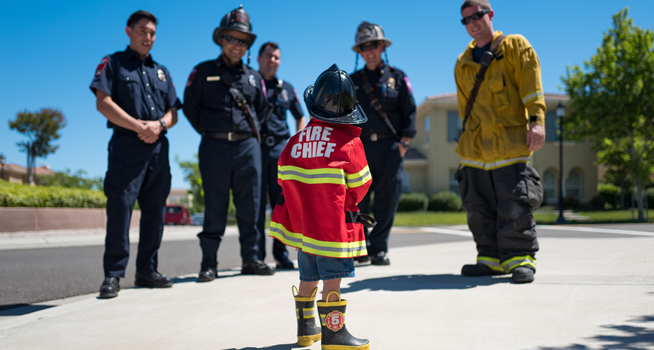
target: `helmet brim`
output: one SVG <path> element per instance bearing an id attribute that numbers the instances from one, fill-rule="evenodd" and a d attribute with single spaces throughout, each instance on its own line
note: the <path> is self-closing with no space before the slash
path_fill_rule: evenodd
<path id="1" fill-rule="evenodd" d="M 319 120 L 333 123 L 344 124 L 361 124 L 367 122 L 368 118 L 357 101 L 354 111 L 346 115 L 338 115 L 327 111 L 315 104 L 312 97 L 314 85 L 310 85 L 304 92 L 304 100 L 310 115 Z"/>
<path id="2" fill-rule="evenodd" d="M 359 46 L 360 46 L 367 43 L 373 42 L 380 41 L 384 42 L 386 48 L 390 47 L 392 45 L 392 41 L 388 39 L 384 38 L 370 38 L 372 39 L 365 40 L 358 43 L 353 46 L 352 49 L 354 52 L 359 53 Z"/>
<path id="3" fill-rule="evenodd" d="M 226 27 L 220 26 L 215 29 L 213 35 L 213 39 L 216 44 L 220 46 L 218 42 L 219 38 L 221 37 L 223 32 L 228 31 L 234 31 L 238 32 L 243 33 L 249 36 L 250 48 L 258 36 L 252 32 L 240 30 L 233 27 Z"/>

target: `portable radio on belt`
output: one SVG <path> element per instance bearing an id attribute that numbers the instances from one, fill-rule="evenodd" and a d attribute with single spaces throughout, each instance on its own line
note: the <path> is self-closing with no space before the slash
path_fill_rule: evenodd
<path id="1" fill-rule="evenodd" d="M 253 117 L 254 114 L 251 108 L 242 92 L 236 88 L 233 84 L 234 80 L 232 75 L 221 66 L 219 69 L 221 81 L 228 87 L 231 96 L 234 101 L 241 109 L 246 116 L 248 121 L 259 144 L 261 144 L 261 138 L 260 134 Z"/>

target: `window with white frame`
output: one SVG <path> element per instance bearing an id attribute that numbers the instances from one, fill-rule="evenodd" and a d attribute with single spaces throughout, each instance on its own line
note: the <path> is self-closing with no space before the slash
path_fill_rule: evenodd
<path id="1" fill-rule="evenodd" d="M 457 170 L 458 169 L 450 169 L 449 172 L 449 190 L 456 193 L 460 195 L 459 189 L 458 182 L 455 178 L 455 174 Z"/>
<path id="2" fill-rule="evenodd" d="M 406 172 L 403 172 L 402 190 L 405 194 L 406 193 L 410 192 L 410 174 Z"/>
<path id="3" fill-rule="evenodd" d="M 542 181 L 543 186 L 544 196 L 548 202 L 555 202 L 555 199 L 558 198 L 556 191 L 556 179 L 555 174 L 549 170 L 544 173 L 543 178 L 543 183 Z"/>
<path id="4" fill-rule="evenodd" d="M 581 198 L 581 173 L 577 170 L 571 170 L 565 184 L 566 192 L 566 197 L 571 196 L 569 197 L 574 197 L 578 199 Z"/>

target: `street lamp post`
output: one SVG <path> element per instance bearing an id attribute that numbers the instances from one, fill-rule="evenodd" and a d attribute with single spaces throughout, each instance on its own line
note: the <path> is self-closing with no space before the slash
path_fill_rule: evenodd
<path id="1" fill-rule="evenodd" d="M 4 171 L 5 162 L 6 158 L 5 158 L 4 154 L 0 154 L 0 158 L 1 172 L 0 179 L 4 179 L 5 176 Z"/>
<path id="2" fill-rule="evenodd" d="M 564 208 L 563 185 L 563 118 L 565 114 L 566 110 L 561 101 L 559 103 L 556 109 L 556 114 L 558 119 L 559 125 L 559 139 L 560 143 L 559 152 L 559 189 L 559 216 L 557 219 L 556 224 L 567 224 L 563 214 Z"/>

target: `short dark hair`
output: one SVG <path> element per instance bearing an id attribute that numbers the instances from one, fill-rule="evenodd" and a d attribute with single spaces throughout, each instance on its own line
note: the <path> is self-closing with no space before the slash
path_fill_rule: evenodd
<path id="1" fill-rule="evenodd" d="M 277 43 L 270 41 L 265 43 L 260 47 L 260 48 L 258 56 L 262 56 L 260 55 L 264 52 L 267 47 L 271 47 L 274 50 L 279 49 L 279 45 Z"/>
<path id="2" fill-rule="evenodd" d="M 136 24 L 142 19 L 145 18 L 152 22 L 156 25 L 158 24 L 158 21 L 156 17 L 151 13 L 143 10 L 141 10 L 134 12 L 129 18 L 126 25 L 133 29 Z"/>
<path id="3" fill-rule="evenodd" d="M 469 7 L 478 6 L 483 9 L 486 10 L 491 10 L 491 8 L 490 4 L 488 0 L 465 0 L 462 5 L 461 8 L 461 13 L 465 8 Z"/>

